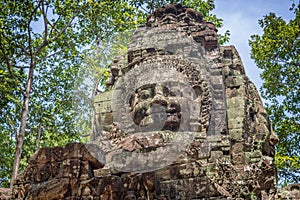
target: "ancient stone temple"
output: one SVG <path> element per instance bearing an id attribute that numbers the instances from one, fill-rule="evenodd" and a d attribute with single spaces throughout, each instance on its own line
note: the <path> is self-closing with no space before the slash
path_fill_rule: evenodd
<path id="1" fill-rule="evenodd" d="M 272 199 L 279 198 L 276 194 L 276 174 L 274 164 L 274 146 L 278 141 L 272 130 L 268 117 L 256 88 L 246 75 L 241 59 L 233 46 L 219 46 L 217 38 L 217 30 L 213 24 L 205 21 L 200 13 L 178 4 L 167 5 L 157 10 L 147 18 L 147 22 L 135 31 L 128 46 L 127 53 L 116 58 L 111 65 L 110 75 L 107 82 L 108 90 L 98 95 L 95 100 L 96 118 L 96 129 L 89 144 L 70 144 L 65 147 L 43 148 L 36 152 L 30 160 L 27 168 L 17 177 L 12 193 L 12 199 L 96 199 L 107 200 L 162 199 Z M 290 199 L 299 197 L 291 192 Z"/>

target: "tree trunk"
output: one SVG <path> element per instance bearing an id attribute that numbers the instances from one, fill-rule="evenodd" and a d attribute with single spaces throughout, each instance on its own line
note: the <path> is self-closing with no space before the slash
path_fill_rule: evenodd
<path id="1" fill-rule="evenodd" d="M 10 185 L 11 189 L 17 177 L 20 164 L 22 150 L 25 132 L 26 126 L 26 122 L 28 114 L 29 108 L 30 93 L 31 91 L 33 78 L 34 72 L 34 62 L 32 59 L 28 75 L 28 79 L 26 85 L 26 90 L 24 95 L 24 99 L 22 109 L 22 117 L 20 123 L 20 127 L 19 132 L 16 138 L 16 151 L 14 157 L 14 162 L 13 166 L 11 182 L 10 181 Z"/>

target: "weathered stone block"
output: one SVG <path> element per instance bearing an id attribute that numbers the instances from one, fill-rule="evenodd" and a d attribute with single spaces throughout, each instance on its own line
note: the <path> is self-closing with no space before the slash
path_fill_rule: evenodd
<path id="1" fill-rule="evenodd" d="M 229 132 L 230 136 L 232 141 L 238 141 L 242 142 L 244 141 L 243 134 L 243 129 L 230 129 Z"/>
<path id="2" fill-rule="evenodd" d="M 96 95 L 94 101 L 96 103 L 104 101 L 110 101 L 112 98 L 112 91 L 108 91 L 101 93 L 101 95 Z"/>
<path id="3" fill-rule="evenodd" d="M 111 106 L 111 102 L 109 101 L 102 101 L 97 103 L 98 105 L 96 109 L 96 113 L 103 113 L 112 112 Z"/>
<path id="4" fill-rule="evenodd" d="M 234 119 L 228 119 L 228 128 L 231 129 L 243 129 L 244 127 L 244 120 L 246 120 L 242 117 L 238 117 Z"/>
<path id="5" fill-rule="evenodd" d="M 225 80 L 225 83 L 227 87 L 238 87 L 244 85 L 244 81 L 245 81 L 243 77 L 241 76 L 229 76 L 231 77 L 227 77 Z"/>
<path id="6" fill-rule="evenodd" d="M 242 85 L 238 87 L 226 88 L 226 97 L 228 98 L 237 97 L 241 97 L 245 96 L 245 87 Z"/>
<path id="7" fill-rule="evenodd" d="M 223 157 L 223 152 L 221 151 L 211 151 L 211 155 L 209 159 L 209 162 L 217 162 L 215 161 Z"/>
<path id="8" fill-rule="evenodd" d="M 245 106 L 245 97 L 234 97 L 232 98 L 227 98 L 226 101 L 227 102 L 227 106 L 229 109 L 233 108 L 237 108 L 235 109 L 239 108 L 243 109 Z"/>
<path id="9" fill-rule="evenodd" d="M 227 109 L 227 115 L 229 119 L 235 119 L 239 117 L 244 117 L 245 115 L 245 111 L 243 107 L 238 107 L 240 108 L 231 108 Z"/>
<path id="10" fill-rule="evenodd" d="M 102 125 L 111 125 L 113 123 L 114 119 L 114 114 L 111 112 L 104 112 L 103 114 L 99 114 L 99 123 Z"/>
<path id="11" fill-rule="evenodd" d="M 236 142 L 231 145 L 231 150 L 232 154 L 240 154 L 244 152 L 244 144 L 241 142 Z"/>
<path id="12" fill-rule="evenodd" d="M 245 163 L 243 154 L 242 153 L 240 154 L 232 154 L 232 163 L 236 165 L 240 165 Z"/>

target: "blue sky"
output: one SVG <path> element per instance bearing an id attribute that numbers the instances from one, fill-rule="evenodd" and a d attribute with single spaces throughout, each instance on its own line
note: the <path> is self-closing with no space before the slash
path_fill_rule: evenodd
<path id="1" fill-rule="evenodd" d="M 219 33 L 223 33 L 227 30 L 230 30 L 230 42 L 225 45 L 234 45 L 237 49 L 240 55 L 246 70 L 246 74 L 250 79 L 256 86 L 258 88 L 262 85 L 262 81 L 259 76 L 260 70 L 256 66 L 254 62 L 250 57 L 250 48 L 248 44 L 248 39 L 249 41 L 251 35 L 256 34 L 262 35 L 262 29 L 259 27 L 258 20 L 261 19 L 270 12 L 274 12 L 277 16 L 281 16 L 284 20 L 288 21 L 293 18 L 293 12 L 289 11 L 292 1 L 288 0 L 222 0 L 215 0 L 216 9 L 212 12 L 224 20 L 223 28 L 219 29 Z M 294 1 L 297 3 L 297 0 Z"/>

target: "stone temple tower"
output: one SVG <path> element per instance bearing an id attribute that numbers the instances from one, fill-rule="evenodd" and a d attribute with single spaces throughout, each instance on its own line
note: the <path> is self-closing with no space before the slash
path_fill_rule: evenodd
<path id="1" fill-rule="evenodd" d="M 118 171 L 139 172 L 154 171 L 153 175 L 159 184 L 153 195 L 161 195 L 168 199 L 196 199 L 213 197 L 224 198 L 248 198 L 252 195 L 262 198 L 271 197 L 275 192 L 275 173 L 273 164 L 274 144 L 278 141 L 271 129 L 268 117 L 258 93 L 253 84 L 247 77 L 241 60 L 234 46 L 219 46 L 217 38 L 217 30 L 213 24 L 205 21 L 200 13 L 180 5 L 166 5 L 149 16 L 145 25 L 139 27 L 133 35 L 126 55 L 115 60 L 111 67 L 111 73 L 107 83 L 109 91 L 97 96 L 95 101 L 99 127 L 95 137 L 95 141 L 101 141 L 101 148 L 108 156 L 105 161 Z M 167 135 L 181 138 L 166 141 Z M 105 148 L 112 143 L 114 147 Z"/>
<path id="2" fill-rule="evenodd" d="M 50 149 L 45 148 L 40 150 L 31 158 L 29 165 L 16 182 L 13 192 L 15 198 L 48 197 L 54 195 L 56 199 L 215 199 L 274 199 L 276 191 L 276 177 L 274 163 L 274 145 L 279 141 L 272 131 L 269 119 L 255 86 L 247 77 L 241 60 L 234 46 L 219 46 L 217 38 L 217 30 L 213 24 L 205 21 L 200 13 L 179 4 L 165 5 L 149 16 L 146 23 L 138 28 L 133 34 L 126 53 L 116 58 L 111 65 L 110 75 L 107 81 L 108 90 L 95 97 L 96 122 L 97 126 L 91 142 L 87 145 L 71 144 L 64 148 Z M 46 159 L 52 159 L 51 165 Z M 32 187 L 25 187 L 29 182 Z"/>

